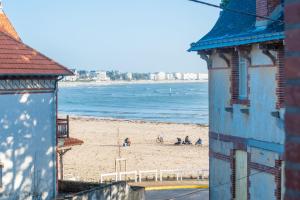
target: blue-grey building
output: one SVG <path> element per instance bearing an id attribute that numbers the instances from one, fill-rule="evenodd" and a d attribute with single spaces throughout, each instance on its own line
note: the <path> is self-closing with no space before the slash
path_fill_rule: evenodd
<path id="1" fill-rule="evenodd" d="M 214 200 L 239 199 L 237 200 L 256 199 L 282 199 L 284 175 L 282 172 L 285 133 L 283 116 L 285 111 L 284 100 L 284 40 L 283 3 L 279 0 L 231 0 L 227 8 L 232 9 L 222 11 L 218 20 L 210 32 L 197 42 L 192 44 L 189 51 L 197 52 L 207 62 L 209 73 L 209 105 L 210 167 L 210 199 Z"/>

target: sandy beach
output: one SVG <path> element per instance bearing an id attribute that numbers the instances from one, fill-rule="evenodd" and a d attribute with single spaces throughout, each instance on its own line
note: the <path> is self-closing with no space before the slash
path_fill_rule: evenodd
<path id="1" fill-rule="evenodd" d="M 183 169 L 187 170 L 208 169 L 208 127 L 199 125 L 189 124 L 155 123 L 150 122 L 134 121 L 113 120 L 82 117 L 70 117 L 70 136 L 83 140 L 84 144 L 80 146 L 73 147 L 64 157 L 64 175 L 65 179 L 71 179 L 89 181 L 99 181 L 100 174 L 114 172 L 115 168 L 115 160 L 119 155 L 118 140 L 122 145 L 124 138 L 129 137 L 133 144 L 129 147 L 121 147 L 120 150 L 121 157 L 127 159 L 127 171 L 136 170 L 171 169 Z M 183 138 L 188 134 L 193 144 L 200 137 L 203 141 L 203 147 L 193 145 L 187 146 L 183 145 L 179 146 L 174 145 L 177 137 Z M 164 144 L 157 144 L 156 137 L 160 134 L 164 134 Z"/>

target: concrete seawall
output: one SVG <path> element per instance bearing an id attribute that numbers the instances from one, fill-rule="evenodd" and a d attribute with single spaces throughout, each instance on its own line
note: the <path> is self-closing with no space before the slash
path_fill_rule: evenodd
<path id="1" fill-rule="evenodd" d="M 68 181 L 61 181 L 59 188 L 61 195 L 57 200 L 67 199 L 72 200 L 95 200 L 93 199 L 102 200 L 145 200 L 145 189 L 142 187 L 130 186 L 125 182 L 117 182 L 115 183 L 102 185 L 93 183 L 87 183 Z"/>

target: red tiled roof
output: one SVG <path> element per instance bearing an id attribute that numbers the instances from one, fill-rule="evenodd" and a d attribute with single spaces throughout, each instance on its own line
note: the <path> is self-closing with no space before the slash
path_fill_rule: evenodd
<path id="1" fill-rule="evenodd" d="M 21 76 L 30 75 L 52 75 L 56 76 L 61 75 L 72 75 L 73 73 L 65 67 L 59 64 L 28 46 L 23 43 L 14 28 L 5 14 L 1 9 L 0 11 L 0 76 L 13 75 L 23 75 Z"/>
<path id="2" fill-rule="evenodd" d="M 0 31 L 4 32 L 11 36 L 12 37 L 17 40 L 20 40 L 20 38 L 17 32 L 16 32 L 14 28 L 5 14 L 1 9 L 0 12 Z"/>
<path id="3" fill-rule="evenodd" d="M 65 67 L 57 63 L 18 40 L 5 33 L 0 31 L 0 76 L 7 75 L 72 75 L 73 73 Z"/>
<path id="4" fill-rule="evenodd" d="M 65 138 L 64 141 L 63 147 L 69 147 L 73 146 L 82 145 L 84 142 L 81 140 L 74 138 Z"/>

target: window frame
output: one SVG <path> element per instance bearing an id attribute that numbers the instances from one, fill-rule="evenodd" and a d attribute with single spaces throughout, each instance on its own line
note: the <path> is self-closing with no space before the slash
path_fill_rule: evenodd
<path id="1" fill-rule="evenodd" d="M 238 91 L 239 89 L 238 99 L 243 101 L 248 99 L 248 76 L 249 72 L 248 70 L 249 64 L 248 60 L 239 53 L 238 64 L 239 77 L 238 82 L 239 80 L 239 85 Z M 243 78 L 242 76 L 243 74 Z"/>
<path id="2" fill-rule="evenodd" d="M 232 55 L 231 64 L 231 78 L 230 76 L 231 86 L 230 90 L 231 94 L 231 106 L 236 104 L 239 105 L 243 105 L 249 107 L 250 105 L 249 95 L 250 93 L 250 85 L 249 87 L 250 79 L 250 75 L 249 70 L 251 66 L 250 56 L 249 59 L 246 54 L 245 56 L 241 50 L 235 50 Z M 240 90 L 240 84 L 241 80 L 240 75 L 240 60 L 241 56 L 244 60 L 245 58 L 246 65 L 245 74 L 246 72 L 245 83 L 245 94 L 241 99 Z M 244 52 L 247 54 L 250 52 Z"/>

